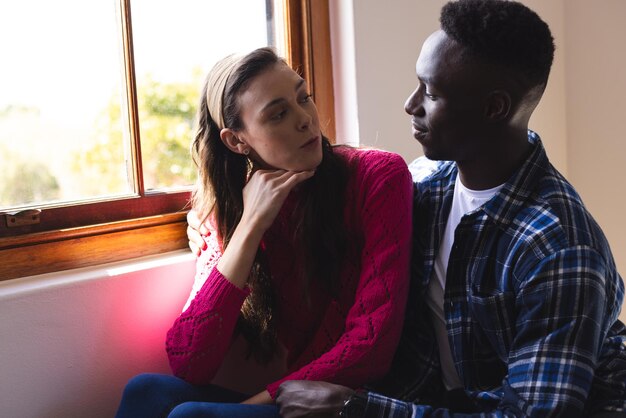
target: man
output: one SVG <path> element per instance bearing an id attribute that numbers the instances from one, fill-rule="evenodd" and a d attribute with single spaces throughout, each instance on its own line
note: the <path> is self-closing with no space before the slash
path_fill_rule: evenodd
<path id="1" fill-rule="evenodd" d="M 415 161 L 414 273 L 403 335 L 390 374 L 365 392 L 323 382 L 285 381 L 277 394 L 282 416 L 409 417 L 500 417 L 557 417 L 626 416 L 626 330 L 618 319 L 624 288 L 605 237 L 571 185 L 550 164 L 538 135 L 528 130 L 528 122 L 545 89 L 555 49 L 549 28 L 536 14 L 520 3 L 499 0 L 462 0 L 446 4 L 441 11 L 441 29 L 426 39 L 416 64 L 418 86 L 408 99 L 404 108 L 412 117 L 413 132 L 428 159 Z"/>

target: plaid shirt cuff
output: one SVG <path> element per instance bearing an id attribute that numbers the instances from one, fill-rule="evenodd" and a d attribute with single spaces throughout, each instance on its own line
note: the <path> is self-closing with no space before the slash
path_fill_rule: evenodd
<path id="1" fill-rule="evenodd" d="M 413 404 L 386 397 L 372 392 L 368 392 L 368 398 L 364 418 L 414 418 L 414 411 Z"/>

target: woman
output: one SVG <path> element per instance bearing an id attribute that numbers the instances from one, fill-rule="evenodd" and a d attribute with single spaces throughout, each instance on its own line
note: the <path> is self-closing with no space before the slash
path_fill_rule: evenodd
<path id="1" fill-rule="evenodd" d="M 199 109 L 197 134 L 193 146 L 194 158 L 199 168 L 199 183 L 192 206 L 211 231 L 198 261 L 196 278 L 188 303 L 167 334 L 166 349 L 174 376 L 141 375 L 131 380 L 125 390 L 118 416 L 171 416 L 279 416 L 273 401 L 279 384 L 288 379 L 323 380 L 357 388 L 387 372 L 401 332 L 408 282 L 411 228 L 412 181 L 405 163 L 399 156 L 382 151 L 335 147 L 321 134 L 319 117 L 304 80 L 269 48 L 262 48 L 242 57 L 230 56 L 217 63 L 207 77 Z M 250 397 L 210 385 L 235 335 L 243 334 L 258 361 L 269 361 L 280 342 L 286 348 L 288 372 L 283 378 L 268 384 L 265 391 Z"/>

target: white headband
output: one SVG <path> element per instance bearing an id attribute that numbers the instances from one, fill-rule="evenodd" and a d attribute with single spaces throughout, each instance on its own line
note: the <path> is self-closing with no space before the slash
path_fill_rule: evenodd
<path id="1" fill-rule="evenodd" d="M 225 127 L 223 116 L 223 99 L 225 87 L 229 77 L 238 66 L 243 56 L 233 54 L 228 56 L 217 62 L 208 74 L 207 83 L 207 88 L 206 101 L 209 112 L 212 118 L 220 130 Z"/>

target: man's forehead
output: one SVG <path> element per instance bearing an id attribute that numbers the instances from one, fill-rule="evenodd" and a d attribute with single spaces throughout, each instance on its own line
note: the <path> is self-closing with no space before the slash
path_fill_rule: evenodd
<path id="1" fill-rule="evenodd" d="M 474 59 L 466 53 L 463 46 L 449 36 L 444 31 L 440 30 L 430 35 L 424 43 L 415 67 L 416 74 L 420 81 L 448 95 L 467 94 L 471 90 L 486 88 L 493 82 L 494 73 L 493 69 L 480 60 Z"/>
<path id="2" fill-rule="evenodd" d="M 459 53 L 458 46 L 444 31 L 439 30 L 432 33 L 425 41 L 416 62 L 416 72 L 419 77 L 433 77 L 435 74 L 447 69 L 454 65 Z"/>
<path id="3" fill-rule="evenodd" d="M 428 36 L 424 42 L 422 50 L 423 49 L 431 50 L 440 48 L 445 45 L 448 44 L 451 39 L 443 30 L 440 29 L 435 31 Z"/>

